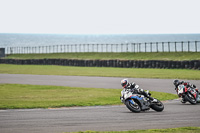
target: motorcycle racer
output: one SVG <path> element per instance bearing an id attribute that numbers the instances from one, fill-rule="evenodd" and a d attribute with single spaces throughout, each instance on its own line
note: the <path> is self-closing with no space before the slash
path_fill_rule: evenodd
<path id="1" fill-rule="evenodd" d="M 187 87 L 190 87 L 194 89 L 196 88 L 196 85 L 192 84 L 188 82 L 182 81 L 180 81 L 176 79 L 176 80 L 173 81 L 173 85 L 174 84 L 176 88 L 175 89 L 179 86 L 178 85 L 182 84 L 183 85 Z"/>
<path id="2" fill-rule="evenodd" d="M 183 85 L 187 88 L 195 89 L 197 92 L 197 99 L 195 100 L 199 101 L 200 100 L 199 97 L 199 91 L 196 87 L 196 85 L 190 83 L 185 81 L 180 81 L 176 79 L 173 81 L 173 83 L 175 86 L 175 88 L 176 92 L 179 85 Z M 185 99 L 184 101 L 184 96 L 181 101 L 182 103 L 186 103 Z M 181 97 L 180 95 L 179 97 Z M 177 91 L 177 93 L 178 93 L 178 92 Z"/>
<path id="3" fill-rule="evenodd" d="M 123 79 L 122 81 L 121 79 L 121 84 L 123 88 L 123 89 L 127 90 L 125 89 L 130 89 L 131 90 L 133 94 L 139 94 L 143 95 L 148 98 L 153 102 L 157 102 L 158 101 L 150 96 L 151 94 L 150 93 L 146 93 L 144 90 L 139 88 L 139 85 L 136 85 L 134 82 L 130 83 L 129 84 L 128 79 Z"/>

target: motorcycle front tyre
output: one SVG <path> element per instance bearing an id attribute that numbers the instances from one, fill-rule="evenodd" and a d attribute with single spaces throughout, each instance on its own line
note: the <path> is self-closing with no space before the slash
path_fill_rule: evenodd
<path id="1" fill-rule="evenodd" d="M 134 101 L 135 104 L 133 104 L 129 101 L 130 99 L 127 99 L 125 102 L 126 107 L 131 111 L 137 113 L 139 113 L 141 110 L 140 103 L 139 105 L 138 101 Z M 131 99 L 131 100 L 132 100 L 133 99 Z"/>
<path id="2" fill-rule="evenodd" d="M 158 101 L 150 106 L 153 110 L 154 110 L 158 112 L 159 112 L 163 111 L 164 107 L 163 103 L 161 101 L 157 100 Z"/>
<path id="3" fill-rule="evenodd" d="M 185 95 L 184 99 L 194 105 L 197 103 L 195 99 L 196 98 L 192 99 L 187 95 Z"/>

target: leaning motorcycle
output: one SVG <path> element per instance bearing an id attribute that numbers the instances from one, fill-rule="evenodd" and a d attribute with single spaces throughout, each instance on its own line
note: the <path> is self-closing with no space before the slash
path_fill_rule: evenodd
<path id="1" fill-rule="evenodd" d="M 128 109 L 133 112 L 138 113 L 142 111 L 150 110 L 150 108 L 158 112 L 159 112 L 163 111 L 164 107 L 163 103 L 160 101 L 156 99 L 157 101 L 158 102 L 153 102 L 148 98 L 143 95 L 137 94 L 132 94 L 134 93 L 130 90 L 132 89 L 124 89 L 121 91 L 121 95 L 120 97 L 121 101 L 125 104 Z"/>
<path id="2" fill-rule="evenodd" d="M 198 89 L 192 88 L 193 87 L 188 87 L 184 85 L 180 84 L 182 85 L 178 85 L 177 89 L 176 87 L 175 89 L 177 93 L 177 95 L 183 99 L 183 101 L 186 101 L 181 103 L 183 103 L 188 102 L 192 104 L 196 104 L 196 103 L 200 102 L 200 96 L 198 92 Z"/>

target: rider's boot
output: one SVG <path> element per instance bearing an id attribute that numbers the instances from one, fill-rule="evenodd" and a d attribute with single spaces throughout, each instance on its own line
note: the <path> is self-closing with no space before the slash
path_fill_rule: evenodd
<path id="1" fill-rule="evenodd" d="M 157 99 L 154 98 L 149 95 L 151 95 L 148 90 L 147 92 L 143 91 L 143 95 L 150 99 L 152 102 L 158 102 Z"/>
<path id="2" fill-rule="evenodd" d="M 157 99 L 156 99 L 152 97 L 148 96 L 149 99 L 153 102 L 158 102 Z"/>

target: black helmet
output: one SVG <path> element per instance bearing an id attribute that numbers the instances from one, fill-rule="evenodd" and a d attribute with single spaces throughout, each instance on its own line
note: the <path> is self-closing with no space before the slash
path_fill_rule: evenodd
<path id="1" fill-rule="evenodd" d="M 173 81 L 173 83 L 175 86 L 179 85 L 180 81 L 179 83 L 179 79 L 178 81 L 177 79 Z"/>

